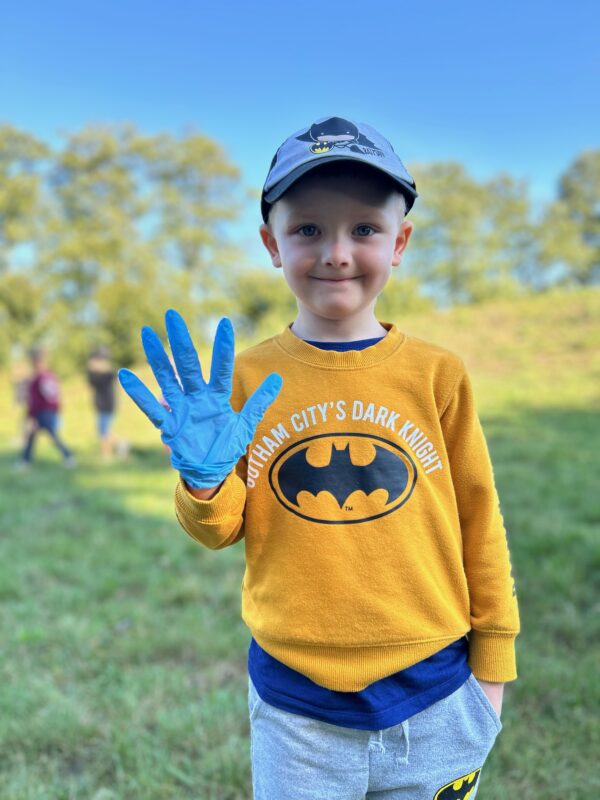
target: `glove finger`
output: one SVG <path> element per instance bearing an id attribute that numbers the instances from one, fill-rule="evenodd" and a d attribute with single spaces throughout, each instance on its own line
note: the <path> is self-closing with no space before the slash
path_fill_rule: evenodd
<path id="1" fill-rule="evenodd" d="M 232 390 L 232 377 L 234 361 L 234 329 L 229 319 L 224 318 L 219 323 L 216 333 L 213 348 L 209 386 L 216 392 L 229 398 Z"/>
<path id="2" fill-rule="evenodd" d="M 142 329 L 142 344 L 149 364 L 168 404 L 174 410 L 179 407 L 182 392 L 172 365 L 157 334 L 147 326 Z"/>
<path id="3" fill-rule="evenodd" d="M 241 417 L 254 429 L 263 417 L 267 409 L 277 396 L 281 388 L 283 381 L 280 375 L 275 372 L 268 376 L 254 393 L 247 400 L 240 414 Z"/>
<path id="4" fill-rule="evenodd" d="M 118 379 L 123 389 L 140 409 L 150 420 L 154 426 L 161 430 L 166 430 L 170 419 L 169 413 L 164 409 L 145 385 L 134 373 L 126 369 L 120 369 L 118 372 Z"/>
<path id="5" fill-rule="evenodd" d="M 185 392 L 191 393 L 203 390 L 206 386 L 202 376 L 200 363 L 197 353 L 187 327 L 181 315 L 173 309 L 169 309 L 166 313 L 165 317 L 167 333 L 173 357 L 181 384 Z"/>

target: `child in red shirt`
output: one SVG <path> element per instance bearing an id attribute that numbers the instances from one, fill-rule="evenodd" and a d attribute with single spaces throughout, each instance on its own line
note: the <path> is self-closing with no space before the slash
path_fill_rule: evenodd
<path id="1" fill-rule="evenodd" d="M 40 348 L 33 348 L 30 354 L 34 374 L 27 388 L 27 422 L 26 427 L 27 437 L 25 446 L 21 456 L 21 467 L 28 467 L 32 459 L 34 445 L 37 434 L 40 430 L 46 430 L 63 457 L 63 462 L 66 467 L 71 467 L 75 465 L 75 460 L 71 451 L 63 442 L 57 433 L 60 407 L 60 392 L 58 380 L 55 374 L 48 369 L 46 352 Z"/>

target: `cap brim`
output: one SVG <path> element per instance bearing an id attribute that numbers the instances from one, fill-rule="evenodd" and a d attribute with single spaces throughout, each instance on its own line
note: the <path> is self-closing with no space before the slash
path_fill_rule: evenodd
<path id="1" fill-rule="evenodd" d="M 325 164 L 335 161 L 346 161 L 365 164 L 364 160 L 347 155 L 330 156 L 326 159 L 312 160 L 300 165 L 293 170 L 274 186 L 262 195 L 262 204 L 270 205 L 277 201 L 298 179 L 307 173 Z M 396 183 L 406 199 L 406 214 L 411 209 L 417 196 L 416 187 L 385 169 L 372 164 L 366 164 L 371 168 L 386 175 Z"/>

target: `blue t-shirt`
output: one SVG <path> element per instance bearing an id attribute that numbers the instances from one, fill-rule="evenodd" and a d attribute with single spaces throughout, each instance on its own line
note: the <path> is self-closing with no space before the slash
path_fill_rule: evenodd
<path id="1" fill-rule="evenodd" d="M 266 702 L 282 710 L 316 719 L 333 725 L 364 730 L 380 730 L 396 725 L 453 693 L 467 680 L 471 673 L 468 663 L 468 640 L 463 637 L 422 661 L 372 684 L 358 692 L 338 692 L 324 688 L 300 673 L 286 666 L 271 656 L 252 638 L 248 655 L 248 671 L 259 695 Z M 381 337 L 351 342 L 307 342 L 322 349 L 344 351 L 365 349 L 379 341 Z"/>

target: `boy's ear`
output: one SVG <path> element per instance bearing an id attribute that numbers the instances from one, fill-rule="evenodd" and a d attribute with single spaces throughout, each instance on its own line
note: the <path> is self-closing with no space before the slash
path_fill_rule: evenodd
<path id="1" fill-rule="evenodd" d="M 401 225 L 395 243 L 392 261 L 392 266 L 397 266 L 400 264 L 402 255 L 406 247 L 414 226 L 411 221 L 404 220 Z"/>
<path id="2" fill-rule="evenodd" d="M 262 224 L 259 228 L 259 232 L 264 245 L 270 255 L 273 266 L 280 269 L 282 265 L 277 242 L 271 228 L 268 224 Z"/>

